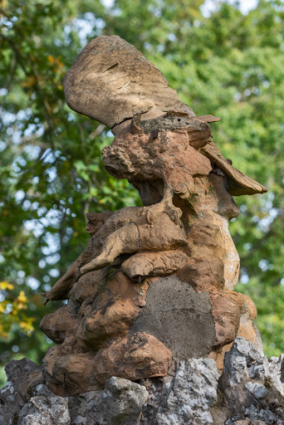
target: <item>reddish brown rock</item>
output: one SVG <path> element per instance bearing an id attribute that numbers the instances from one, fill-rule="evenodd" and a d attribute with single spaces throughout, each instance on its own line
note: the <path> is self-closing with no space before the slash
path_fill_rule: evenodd
<path id="1" fill-rule="evenodd" d="M 58 344 L 64 343 L 65 338 L 75 333 L 79 325 L 77 315 L 70 313 L 67 306 L 60 308 L 51 314 L 46 315 L 42 320 L 40 324 L 40 329 L 53 341 Z"/>
<path id="2" fill-rule="evenodd" d="M 239 327 L 240 321 L 240 309 L 237 303 L 235 302 L 223 292 L 224 293 L 211 293 L 210 298 L 212 305 L 212 313 L 214 318 L 215 324 L 215 350 L 233 341 L 237 335 Z"/>
<path id="3" fill-rule="evenodd" d="M 252 300 L 246 295 L 231 291 L 230 291 L 213 296 L 211 294 L 212 303 L 214 307 L 213 312 L 216 322 L 216 331 L 217 329 L 216 337 L 218 337 L 218 330 L 219 332 L 219 337 L 227 335 L 226 344 L 219 344 L 219 348 L 215 351 L 215 358 L 217 363 L 217 367 L 221 370 L 223 370 L 223 363 L 225 354 L 231 349 L 234 339 L 239 336 L 244 338 L 256 347 L 255 348 L 261 353 L 263 352 L 262 344 L 258 329 L 256 327 L 253 323 L 257 313 L 256 308 Z M 226 298 L 227 302 L 234 306 L 238 306 L 239 312 L 239 320 L 235 320 L 236 332 L 234 336 L 234 323 L 229 316 L 229 309 L 222 317 L 223 301 L 218 300 L 218 295 Z M 230 326 L 226 325 L 226 318 L 228 323 L 232 323 Z M 231 338 L 229 331 L 231 328 Z M 235 318 L 238 316 L 235 313 Z M 232 341 L 229 341 L 230 337 Z"/>
<path id="4" fill-rule="evenodd" d="M 189 259 L 188 255 L 184 252 L 179 250 L 174 251 L 156 252 L 139 252 L 128 259 L 122 263 L 122 270 L 130 279 L 134 281 L 138 281 L 145 277 L 150 276 L 162 276 L 172 274 L 183 267 L 187 263 Z"/>
<path id="5" fill-rule="evenodd" d="M 50 376 L 46 374 L 46 380 L 49 388 L 56 394 L 60 396 L 65 396 L 74 395 L 87 392 L 88 391 L 93 391 L 101 388 L 101 386 L 94 378 L 92 367 L 94 356 L 90 353 L 79 354 L 70 354 L 56 358 Z"/>
<path id="6" fill-rule="evenodd" d="M 216 145 L 211 141 L 203 147 L 200 148 L 200 152 L 206 156 L 219 167 L 222 169 L 229 178 L 228 180 L 229 184 L 228 189 L 229 193 L 234 196 L 250 195 L 258 193 L 263 193 L 268 192 L 266 188 L 257 182 L 245 175 L 241 172 L 232 166 L 223 156 L 220 152 Z"/>
<path id="7" fill-rule="evenodd" d="M 115 178 L 126 178 L 131 181 L 160 179 L 176 193 L 184 199 L 195 193 L 193 180 L 193 176 L 207 176 L 215 166 L 223 171 L 223 175 L 228 176 L 227 185 L 228 193 L 239 196 L 245 194 L 263 193 L 268 190 L 236 169 L 226 160 L 213 142 L 209 125 L 201 119 L 204 117 L 188 117 L 184 123 L 183 118 L 178 119 L 183 125 L 175 122 L 176 116 L 168 117 L 152 120 L 147 123 L 135 118 L 130 125 L 117 134 L 111 146 L 103 148 L 103 158 L 107 169 Z M 207 116 L 208 122 L 220 120 L 218 118 Z M 173 121 L 170 127 L 167 121 Z"/>
<path id="8" fill-rule="evenodd" d="M 196 117 L 190 108 L 179 100 L 162 75 L 140 52 L 120 38 L 103 36 L 91 41 L 71 67 L 65 78 L 64 87 L 68 103 L 70 107 L 111 127 L 116 135 L 112 145 L 103 148 L 103 158 L 107 171 L 118 179 L 127 179 L 138 190 L 144 207 L 128 207 L 116 212 L 88 213 L 87 231 L 91 237 L 85 250 L 45 296 L 49 300 L 69 299 L 68 306 L 44 318 L 41 326 L 45 333 L 59 345 L 50 349 L 44 360 L 44 370 L 50 387 L 59 394 L 74 394 L 96 388 L 113 375 L 133 380 L 167 375 L 172 360 L 212 356 L 222 368 L 224 353 L 239 334 L 260 347 L 258 335 L 253 323 L 257 311 L 249 297 L 233 292 L 239 276 L 239 257 L 229 232 L 229 220 L 239 215 L 239 209 L 231 196 L 266 192 L 265 188 L 233 167 L 230 160 L 226 160 L 213 142 L 210 124 L 220 119 L 209 115 Z"/>
<path id="9" fill-rule="evenodd" d="M 176 91 L 170 88 L 163 74 L 133 46 L 117 36 L 102 36 L 94 39 L 84 48 L 66 75 L 64 81 L 64 91 L 69 107 L 77 111 L 105 124 L 111 128 L 131 118 L 137 113 L 144 114 L 146 118 L 153 118 L 160 115 L 164 115 L 165 111 L 174 111 L 188 115 L 194 115 L 193 111 L 185 104 L 179 100 Z"/>
<path id="10" fill-rule="evenodd" d="M 214 288 L 223 289 L 225 284 L 224 275 L 224 264 L 221 259 L 204 248 L 203 251 L 204 258 L 198 258 L 192 257 L 182 269 L 178 271 L 177 275 L 180 279 L 189 283 L 196 291 L 201 292 L 208 292 Z M 210 262 L 207 258 L 206 257 L 210 258 Z"/>
<path id="11" fill-rule="evenodd" d="M 195 192 L 193 176 L 208 176 L 212 168 L 209 160 L 197 151 L 194 147 L 190 146 L 190 139 L 193 137 L 191 132 L 187 132 L 187 127 L 180 129 L 169 131 L 162 131 L 157 133 L 157 137 L 153 138 L 153 133 L 148 133 L 143 131 L 137 122 L 133 122 L 131 126 L 125 129 L 116 136 L 111 146 L 108 146 L 103 149 L 103 158 L 107 169 L 115 178 L 126 178 L 132 182 L 144 180 L 162 180 L 165 186 L 169 187 L 181 197 L 186 198 Z M 211 134 L 209 125 L 192 118 L 191 120 L 195 127 L 196 132 L 202 139 L 206 133 L 206 139 L 210 140 Z M 197 135 L 193 136 L 198 139 Z"/>
<path id="12" fill-rule="evenodd" d="M 93 361 L 93 370 L 95 379 L 104 386 L 108 378 L 115 376 L 135 381 L 146 377 L 150 378 L 153 377 L 166 376 L 171 363 L 171 352 L 161 342 L 151 335 L 144 333 L 135 333 L 124 337 L 120 340 L 116 341 L 109 347 L 100 351 Z"/>
<path id="13" fill-rule="evenodd" d="M 47 292 L 44 296 L 49 300 L 55 301 L 69 298 L 67 294 L 71 290 L 73 286 L 78 280 L 80 276 L 80 268 L 81 264 L 85 264 L 91 260 L 90 255 L 91 248 L 93 243 L 91 238 L 87 248 L 69 268 L 65 274 L 58 280 L 51 290 Z M 88 222 L 86 226 L 86 231 L 92 236 L 98 232 L 98 231 L 103 225 L 110 217 L 113 213 L 109 211 L 105 211 L 102 213 L 87 213 Z M 84 281 L 80 283 L 84 285 Z"/>
<path id="14" fill-rule="evenodd" d="M 85 274 L 79 278 L 70 291 L 69 290 L 68 296 L 76 306 L 80 307 L 84 300 L 91 295 L 94 299 L 98 294 L 98 290 L 101 283 L 104 279 L 104 274 L 105 274 L 103 270 L 96 270 L 98 271 L 93 271 Z"/>
<path id="15" fill-rule="evenodd" d="M 86 219 L 87 217 L 88 221 L 86 225 L 86 230 L 92 237 L 102 226 L 113 214 L 113 212 L 109 211 L 104 211 L 101 213 L 90 212 L 86 214 Z"/>
<path id="16" fill-rule="evenodd" d="M 169 250 L 187 245 L 186 237 L 184 229 L 180 221 L 181 210 L 173 205 L 171 190 L 165 189 L 163 200 L 159 203 L 148 207 L 132 209 L 131 219 L 126 225 L 119 222 L 120 226 L 117 230 L 109 234 L 106 232 L 108 222 L 99 231 L 94 237 L 100 239 L 104 234 L 104 241 L 101 245 L 101 249 L 99 253 L 96 257 L 80 268 L 81 273 L 85 273 L 105 267 L 112 264 L 116 258 L 123 254 L 130 254 L 139 251 L 146 251 L 151 250 L 155 251 L 164 250 Z M 114 214 L 109 221 L 115 221 L 116 215 Z M 94 253 L 98 254 L 96 249 Z M 93 253 L 89 256 L 93 257 Z"/>
<path id="17" fill-rule="evenodd" d="M 122 272 L 118 272 L 106 283 L 99 296 L 94 303 L 83 309 L 84 311 L 84 318 L 80 332 L 83 339 L 90 346 L 97 350 L 110 344 L 113 340 L 127 334 L 138 313 L 145 303 L 145 295 L 149 285 L 145 282 L 139 284 L 133 285 L 132 281 Z"/>

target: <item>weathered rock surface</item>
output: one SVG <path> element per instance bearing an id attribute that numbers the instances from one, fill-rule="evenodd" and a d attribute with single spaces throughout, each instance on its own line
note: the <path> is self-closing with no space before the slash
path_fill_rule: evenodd
<path id="1" fill-rule="evenodd" d="M 215 361 L 209 358 L 189 359 L 179 362 L 175 373 L 172 368 L 167 377 L 142 379 L 138 383 L 114 376 L 108 379 L 104 389 L 67 397 L 56 396 L 49 390 L 38 366 L 28 360 L 13 361 L 8 364 L 9 382 L 1 391 L 0 418 L 0 425 L 154 425 L 284 425 L 284 354 L 277 358 L 273 357 L 268 360 L 257 351 L 245 338 L 237 337 L 229 352 L 225 354 L 224 371 L 220 377 Z"/>
<path id="2" fill-rule="evenodd" d="M 228 163 L 212 140 L 212 136 L 210 128 L 206 121 L 211 122 L 217 121 L 220 119 L 212 116 L 199 117 L 189 117 L 183 128 L 175 128 L 174 124 L 170 130 L 164 131 L 164 118 L 158 118 L 155 131 L 149 133 L 143 129 L 143 122 L 140 123 L 139 118 L 135 118 L 130 125 L 117 134 L 111 146 L 106 146 L 102 152 L 106 170 L 116 178 L 125 178 L 134 183 L 144 181 L 162 180 L 166 186 L 171 187 L 174 192 L 184 199 L 188 198 L 195 193 L 193 177 L 207 176 L 214 169 L 216 164 L 224 176 L 228 176 L 227 185 L 227 191 L 232 195 L 238 196 L 246 194 L 263 193 L 267 191 L 265 187 L 245 175 Z"/>
<path id="3" fill-rule="evenodd" d="M 239 257 L 228 229 L 229 221 L 241 212 L 232 197 L 266 192 L 266 188 L 234 168 L 231 160 L 226 160 L 214 143 L 210 124 L 221 120 L 211 115 L 196 117 L 191 109 L 178 99 L 176 92 L 170 88 L 162 73 L 130 44 L 116 36 L 102 36 L 91 41 L 83 50 L 66 75 L 64 85 L 67 102 L 73 109 L 107 125 L 113 130 L 115 137 L 111 145 L 104 148 L 102 152 L 106 170 L 117 179 L 127 179 L 139 192 L 143 206 L 124 208 L 116 212 L 88 213 L 86 230 L 91 237 L 85 250 L 45 296 L 50 301 L 68 299 L 68 305 L 42 319 L 41 328 L 57 345 L 49 349 L 43 361 L 44 381 L 57 396 L 73 396 L 88 392 L 100 392 L 112 376 L 134 381 L 170 376 L 177 361 L 187 361 L 186 367 L 196 378 L 195 384 L 200 387 L 184 387 L 180 397 L 192 399 L 192 394 L 199 393 L 200 400 L 186 406 L 183 420 L 189 421 L 191 412 L 201 424 L 211 420 L 209 409 L 215 397 L 202 394 L 203 370 L 215 361 L 220 372 L 223 368 L 224 355 L 231 347 L 236 337 L 240 336 L 259 347 L 259 337 L 253 324 L 256 314 L 255 306 L 249 298 L 234 292 L 240 271 Z M 177 417 L 178 401 L 173 398 L 178 389 L 174 386 L 167 402 Z M 198 406 L 202 397 L 207 400 L 204 404 L 204 418 Z M 181 382 L 182 365 L 174 382 Z"/>
<path id="4" fill-rule="evenodd" d="M 99 230 L 93 239 L 94 243 L 91 252 L 92 259 L 86 265 L 81 264 L 80 271 L 82 274 L 111 265 L 118 257 L 124 254 L 132 254 L 138 251 L 166 251 L 186 246 L 186 235 L 180 219 L 182 211 L 173 205 L 172 194 L 169 189 L 165 189 L 162 201 L 160 203 L 146 207 L 131 207 L 121 210 L 113 215 Z"/>
<path id="5" fill-rule="evenodd" d="M 16 419 L 18 413 L 27 402 L 29 398 L 28 394 L 28 390 L 31 385 L 36 382 L 40 382 L 42 377 L 42 367 L 25 358 L 19 361 L 13 360 L 8 363 L 5 367 L 7 378 L 7 385 L 0 390 L 0 425 L 8 425 L 15 417 Z"/>
<path id="6" fill-rule="evenodd" d="M 208 293 L 196 293 L 188 283 L 182 281 L 176 276 L 167 277 L 161 278 L 151 284 L 146 294 L 146 305 L 139 313 L 137 318 L 132 325 L 131 331 L 136 332 L 139 330 L 153 335 L 170 349 L 173 355 L 176 360 L 192 357 L 200 357 L 207 356 L 211 351 L 214 344 L 215 332 L 215 325 L 211 310 L 213 310 Z"/>
<path id="7" fill-rule="evenodd" d="M 50 339 L 58 344 L 64 343 L 65 338 L 73 334 L 77 327 L 77 316 L 69 311 L 68 306 L 59 308 L 56 312 L 47 315 L 43 318 L 41 322 L 40 327 L 45 330 L 45 333 Z"/>
<path id="8" fill-rule="evenodd" d="M 220 387 L 225 396 L 226 403 L 230 409 L 232 415 L 225 425 L 230 425 L 242 420 L 258 420 L 262 421 L 268 425 L 280 425 L 284 424 L 284 382 L 282 374 L 284 364 L 283 355 L 279 359 L 273 357 L 268 360 L 263 356 L 244 338 L 236 338 L 231 350 L 225 355 L 224 367 L 224 371 L 220 381 Z"/>
<path id="9" fill-rule="evenodd" d="M 91 391 L 74 396 L 68 397 L 68 402 L 69 410 L 71 421 L 71 425 L 93 425 L 97 424 L 97 415 L 98 407 L 101 401 L 103 390 L 97 391 Z"/>
<path id="10" fill-rule="evenodd" d="M 193 111 L 185 104 L 179 100 L 176 91 L 170 88 L 163 74 L 133 46 L 117 36 L 101 36 L 91 41 L 82 51 L 66 75 L 64 81 L 64 90 L 67 102 L 70 108 L 105 124 L 111 128 L 123 122 L 132 118 L 134 114 L 143 114 L 148 118 L 164 115 L 166 111 L 173 111 L 188 115 L 194 115 Z"/>
<path id="11" fill-rule="evenodd" d="M 49 337 L 59 344 L 49 350 L 44 360 L 45 376 L 52 390 L 62 396 L 100 389 L 112 375 L 134 380 L 157 376 L 166 376 L 171 363 L 171 358 L 183 360 L 189 357 L 200 357 L 209 355 L 218 361 L 218 367 L 222 368 L 224 355 L 237 335 L 243 336 L 253 343 L 257 339 L 252 323 L 256 314 L 255 306 L 249 298 L 227 289 L 234 288 L 238 277 L 239 259 L 229 233 L 226 219 L 215 212 L 220 203 L 219 192 L 210 191 L 211 179 L 195 185 L 200 196 L 193 202 L 194 214 L 174 205 L 171 192 L 166 188 L 162 201 L 147 207 L 130 207 L 109 215 L 105 221 L 98 216 L 101 226 L 97 226 L 94 217 L 92 227 L 96 229 L 85 251 L 66 274 L 69 282 L 72 274 L 75 283 L 68 287 L 69 305 L 43 319 L 41 327 Z M 228 192 L 225 198 L 221 192 L 223 214 L 236 214 L 235 206 Z M 53 299 L 66 286 L 63 276 L 51 291 Z M 129 257 L 129 251 L 136 249 L 139 244 L 143 248 Z M 140 346 L 136 344 L 134 334 L 142 337 Z M 76 274 L 80 277 L 80 269 L 87 272 L 76 281 Z M 224 177 L 215 175 L 218 185 Z M 168 274 L 172 276 L 156 278 Z"/>
<path id="12" fill-rule="evenodd" d="M 213 424 L 213 420 L 210 412 L 210 408 L 217 400 L 218 371 L 214 360 L 210 359 L 191 359 L 180 363 L 174 378 L 166 395 L 162 401 L 157 413 L 157 425 L 179 425 L 183 424 L 206 425 Z"/>
<path id="13" fill-rule="evenodd" d="M 36 396 L 31 398 L 29 402 L 24 406 L 19 415 L 17 425 L 70 425 L 70 416 L 68 408 L 68 399 L 57 396 L 51 396 L 47 397 L 41 396 Z"/>
<path id="14" fill-rule="evenodd" d="M 139 278 L 142 279 L 148 276 L 159 276 L 170 275 L 182 268 L 186 265 L 188 261 L 188 257 L 185 252 L 178 250 L 172 250 L 174 251 L 156 252 L 139 252 L 123 262 L 122 265 L 122 271 L 133 281 L 138 281 Z"/>
<path id="15" fill-rule="evenodd" d="M 117 425 L 138 425 L 141 416 L 143 404 L 147 401 L 148 395 L 146 388 L 136 383 L 120 378 L 112 377 L 107 383 L 101 399 L 100 403 L 97 407 L 98 414 L 97 419 L 100 425 L 110 424 Z"/>
<path id="16" fill-rule="evenodd" d="M 112 375 L 131 380 L 167 376 L 172 361 L 209 356 L 217 361 L 218 367 L 222 369 L 224 355 L 238 334 L 253 342 L 258 340 L 253 325 L 254 317 L 253 304 L 233 292 L 239 273 L 239 257 L 228 229 L 228 221 L 239 214 L 239 210 L 231 195 L 261 193 L 267 190 L 238 171 L 222 155 L 213 141 L 209 124 L 220 119 L 209 115 L 197 117 L 180 109 L 185 107 L 167 86 L 160 87 L 161 75 L 136 49 L 117 37 L 100 37 L 90 43 L 83 51 L 66 76 L 65 89 L 69 104 L 77 110 L 113 126 L 124 121 L 111 146 L 104 147 L 103 156 L 106 168 L 115 178 L 126 178 L 138 189 L 144 207 L 128 207 L 114 213 L 88 214 L 89 222 L 86 228 L 91 237 L 86 249 L 57 283 L 45 296 L 50 300 L 69 299 L 68 306 L 42 320 L 41 329 L 59 345 L 50 349 L 44 360 L 45 376 L 51 389 L 60 396 L 101 389 Z M 138 90 L 140 98 L 135 100 L 138 109 L 140 100 L 150 99 L 158 86 L 161 91 L 149 109 L 138 110 L 140 114 L 127 116 L 127 109 L 133 100 L 132 94 Z M 127 94 L 120 92 L 120 83 L 137 71 L 139 62 L 140 79 L 127 81 Z M 164 99 L 172 97 L 172 109 L 159 109 Z M 96 93 L 100 83 L 99 92 L 105 96 L 102 103 Z M 152 76 L 156 84 L 148 91 Z M 104 108 L 111 102 L 112 109 Z M 106 86 L 108 78 L 113 82 Z"/>
<path id="17" fill-rule="evenodd" d="M 109 378 L 113 375 L 135 381 L 147 377 L 153 377 L 166 376 L 172 361 L 171 351 L 167 349 L 165 345 L 152 335 L 137 332 L 129 335 L 114 343 L 107 348 L 99 351 L 98 355 L 94 358 L 93 365 L 93 371 L 94 377 L 99 384 L 104 385 Z"/>

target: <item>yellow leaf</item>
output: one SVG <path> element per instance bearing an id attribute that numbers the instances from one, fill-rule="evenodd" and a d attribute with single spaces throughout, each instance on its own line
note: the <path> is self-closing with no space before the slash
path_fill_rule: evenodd
<path id="1" fill-rule="evenodd" d="M 24 304 L 20 302 L 17 307 L 18 307 L 19 311 L 21 309 L 27 309 L 27 306 Z"/>
<path id="2" fill-rule="evenodd" d="M 20 293 L 17 299 L 18 302 L 21 303 L 27 303 L 28 301 L 27 297 L 25 295 L 24 291 L 20 291 Z"/>
<path id="3" fill-rule="evenodd" d="M 28 77 L 27 80 L 22 83 L 22 86 L 26 88 L 30 88 L 34 86 L 36 83 L 36 79 L 34 75 L 32 75 Z"/>
<path id="4" fill-rule="evenodd" d="M 50 55 L 49 56 L 48 54 L 47 59 L 50 63 L 54 63 L 55 59 Z"/>
<path id="5" fill-rule="evenodd" d="M 14 286 L 8 282 L 7 281 L 4 281 L 0 282 L 0 290 L 8 290 L 6 289 L 10 290 L 14 289 Z"/>
<path id="6" fill-rule="evenodd" d="M 25 333 L 30 334 L 34 331 L 34 328 L 32 324 L 30 323 L 25 322 L 21 322 L 20 325 L 20 326 Z"/>

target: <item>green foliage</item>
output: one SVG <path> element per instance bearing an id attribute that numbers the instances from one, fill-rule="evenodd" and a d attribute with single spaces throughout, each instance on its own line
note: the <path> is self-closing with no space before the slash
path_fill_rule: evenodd
<path id="1" fill-rule="evenodd" d="M 284 14 L 282 1 L 260 1 L 258 7 L 244 16 L 236 5 L 221 3 L 209 19 L 201 13 L 202 0 L 144 0 L 138 3 L 121 0 L 116 0 L 111 8 L 96 0 L 66 0 L 63 7 L 61 1 L 35 0 L 1 0 L 0 5 L 1 31 L 0 92 L 2 122 L 0 126 L 0 234 L 1 240 L 0 279 L 15 286 L 10 292 L 2 288 L 1 301 L 11 305 L 20 295 L 27 297 L 25 316 L 16 321 L 5 308 L 2 317 L 9 329 L 2 332 L 1 359 L 4 363 L 13 356 L 26 356 L 39 363 L 50 343 L 39 330 L 39 320 L 47 313 L 57 309 L 60 303 L 49 303 L 45 308 L 40 293 L 48 290 L 86 246 L 87 238 L 84 214 L 88 211 L 116 210 L 125 206 L 139 204 L 137 193 L 123 180 L 115 180 L 105 172 L 100 150 L 112 140 L 106 128 L 91 120 L 70 111 L 65 102 L 62 84 L 64 74 L 88 39 L 101 34 L 117 34 L 132 43 L 160 68 L 182 99 L 192 107 L 196 114 L 211 114 L 221 117 L 221 122 L 212 126 L 215 141 L 226 156 L 232 159 L 237 168 L 268 187 L 268 195 L 237 199 L 242 215 L 230 225 L 241 260 L 241 282 L 237 289 L 250 295 L 258 307 L 259 315 L 257 323 L 262 333 L 267 355 L 284 353 L 284 297 L 283 225 L 284 209 L 283 186 L 284 170 L 283 127 L 284 77 Z M 32 324 L 35 330 L 30 338 L 21 323 Z"/>

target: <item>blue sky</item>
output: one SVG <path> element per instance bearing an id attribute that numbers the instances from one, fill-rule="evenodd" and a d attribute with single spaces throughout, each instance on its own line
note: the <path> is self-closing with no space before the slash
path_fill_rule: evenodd
<path id="1" fill-rule="evenodd" d="M 244 14 L 248 13 L 249 11 L 257 6 L 258 2 L 258 0 L 240 0 L 240 4 L 241 10 Z M 206 0 L 204 6 L 201 8 L 206 17 L 206 15 L 210 14 L 210 11 L 213 11 L 221 0 L 220 1 L 216 0 Z M 104 5 L 110 7 L 114 4 L 114 0 L 103 0 Z M 234 3 L 234 0 L 231 0 L 230 3 Z"/>
<path id="2" fill-rule="evenodd" d="M 248 12 L 256 7 L 258 3 L 258 0 L 240 0 L 240 5 L 241 11 L 245 14 L 249 13 Z M 222 1 L 214 0 L 206 0 L 204 6 L 202 7 L 204 15 L 206 16 L 211 11 L 215 10 L 216 6 Z M 103 0 L 107 3 L 113 1 L 111 0 Z M 229 3 L 234 3 L 234 0 L 230 0 Z"/>

